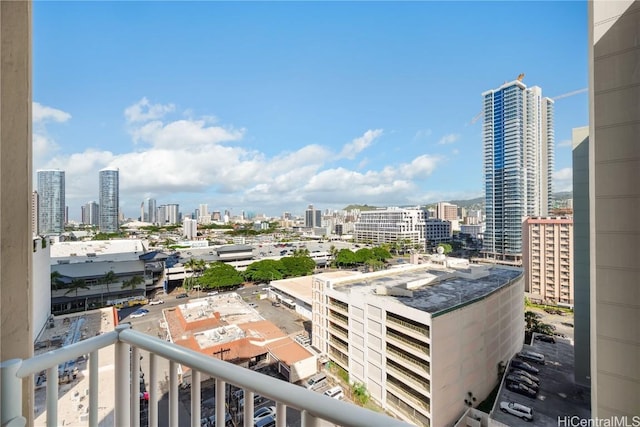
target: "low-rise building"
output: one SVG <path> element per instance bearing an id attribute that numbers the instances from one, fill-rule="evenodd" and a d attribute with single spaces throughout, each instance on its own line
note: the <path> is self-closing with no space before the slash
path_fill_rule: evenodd
<path id="1" fill-rule="evenodd" d="M 390 270 L 364 274 L 344 272 L 342 277 L 330 277 L 323 274 L 314 276 L 312 285 L 313 345 L 348 374 L 351 381 L 363 384 L 372 398 L 386 410 L 410 422 L 425 426 L 450 426 L 468 409 L 468 402 L 477 403 L 485 399 L 496 385 L 501 367 L 521 348 L 525 327 L 522 310 L 524 286 L 521 269 L 506 267 L 469 265 L 466 260 L 454 260 L 435 254 L 425 264 L 400 266 Z"/>
<path id="2" fill-rule="evenodd" d="M 177 344 L 205 354 L 249 368 L 264 363 L 268 364 L 275 363 L 279 373 L 290 382 L 297 382 L 316 373 L 317 363 L 315 355 L 292 339 L 270 322 L 266 320 L 237 294 L 233 292 L 192 300 L 175 308 L 163 310 L 169 340 Z M 190 370 L 182 366 L 182 382 L 190 383 Z"/>

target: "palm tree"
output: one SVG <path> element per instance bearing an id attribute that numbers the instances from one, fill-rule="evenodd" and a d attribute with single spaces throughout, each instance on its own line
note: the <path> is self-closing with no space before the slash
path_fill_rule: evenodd
<path id="1" fill-rule="evenodd" d="M 132 288 L 130 290 L 134 290 L 138 287 L 137 286 L 143 283 L 144 283 L 144 278 L 141 276 L 134 276 L 129 280 L 125 280 L 122 284 L 122 289 Z"/>
<path id="2" fill-rule="evenodd" d="M 115 283 L 117 279 L 116 275 L 113 271 L 110 271 L 106 272 L 102 279 L 100 281 L 101 284 L 105 284 L 107 287 L 107 292 L 109 295 L 110 291 L 109 285 Z"/>
<path id="3" fill-rule="evenodd" d="M 85 289 L 86 290 L 90 289 L 88 285 L 86 285 L 86 283 L 84 279 L 74 279 L 71 281 L 70 288 L 65 292 L 65 296 L 75 291 L 75 296 L 77 300 L 78 295 L 78 291 L 81 289 Z"/>
<path id="4" fill-rule="evenodd" d="M 58 288 L 65 284 L 64 283 L 61 279 L 63 275 L 57 271 L 52 271 L 51 274 L 51 288 L 54 290 L 58 290 Z"/>

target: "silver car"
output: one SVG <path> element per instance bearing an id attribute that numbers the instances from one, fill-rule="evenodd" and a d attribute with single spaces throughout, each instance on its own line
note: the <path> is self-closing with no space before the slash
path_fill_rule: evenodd
<path id="1" fill-rule="evenodd" d="M 527 406 L 520 404 L 516 402 L 512 402 L 502 401 L 500 404 L 500 408 L 502 412 L 511 414 L 527 421 L 533 421 L 533 409 Z"/>

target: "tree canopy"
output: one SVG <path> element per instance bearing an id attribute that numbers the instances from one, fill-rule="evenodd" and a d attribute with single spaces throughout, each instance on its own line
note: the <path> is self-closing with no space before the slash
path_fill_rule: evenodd
<path id="1" fill-rule="evenodd" d="M 203 288 L 207 289 L 214 288 L 233 287 L 242 284 L 244 280 L 240 273 L 232 266 L 221 262 L 211 263 L 209 268 L 205 270 L 201 276 L 197 278 L 197 283 Z"/>
<path id="2" fill-rule="evenodd" d="M 254 281 L 264 281 L 279 280 L 284 277 L 284 270 L 281 262 L 274 260 L 270 260 L 268 259 L 255 262 L 249 265 L 245 271 L 244 276 L 247 280 Z"/>

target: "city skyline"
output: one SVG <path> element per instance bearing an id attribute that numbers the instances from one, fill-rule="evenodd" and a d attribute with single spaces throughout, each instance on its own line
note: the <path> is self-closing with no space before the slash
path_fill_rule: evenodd
<path id="1" fill-rule="evenodd" d="M 524 83 L 543 87 L 547 96 L 557 97 L 555 190 L 571 189 L 570 129 L 587 124 L 587 95 L 559 96 L 586 88 L 586 2 L 530 3 L 461 3 L 457 2 L 359 3 L 60 3 L 34 2 L 34 168 L 58 168 L 67 171 L 67 198 L 72 220 L 79 220 L 81 205 L 96 197 L 97 171 L 107 166 L 121 169 L 121 208 L 125 217 L 138 217 L 140 202 L 149 198 L 178 204 L 189 213 L 204 202 L 219 210 L 254 211 L 277 217 L 284 211 L 303 213 L 307 204 L 338 210 L 351 203 L 391 206 L 407 206 L 482 195 L 482 121 L 473 120 L 482 108 L 482 93 L 525 72 Z M 531 16 L 526 26 L 508 17 Z M 549 22 L 548 30 L 541 32 L 535 22 Z M 133 16 L 148 16 L 142 23 Z"/>

